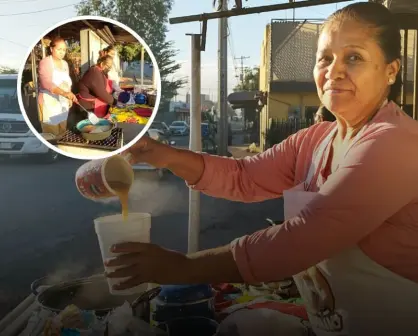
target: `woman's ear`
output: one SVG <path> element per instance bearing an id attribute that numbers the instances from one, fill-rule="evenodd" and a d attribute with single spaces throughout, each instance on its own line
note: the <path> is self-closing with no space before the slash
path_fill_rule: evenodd
<path id="1" fill-rule="evenodd" d="M 401 68 L 401 63 L 400 59 L 397 59 L 388 64 L 388 77 L 391 78 L 396 78 Z"/>

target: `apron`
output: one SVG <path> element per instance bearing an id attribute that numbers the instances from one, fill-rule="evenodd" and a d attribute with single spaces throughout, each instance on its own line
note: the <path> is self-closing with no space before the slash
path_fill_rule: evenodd
<path id="1" fill-rule="evenodd" d="M 94 107 L 93 111 L 96 116 L 100 118 L 102 118 L 106 116 L 108 112 L 108 104 L 100 99 L 98 98 L 84 98 L 80 95 L 78 93 L 77 97 L 80 101 L 84 101 L 92 103 L 94 103 Z M 113 83 L 110 79 L 106 79 L 106 91 L 110 94 L 112 93 L 113 89 Z"/>
<path id="2" fill-rule="evenodd" d="M 54 94 L 46 90 L 39 90 L 42 94 L 42 102 L 41 106 L 42 114 L 42 126 L 43 132 L 50 133 L 60 133 L 66 129 L 65 125 L 68 116 L 70 105 L 70 101 L 66 98 L 62 96 Z M 51 56 L 50 59 L 53 68 L 52 77 L 52 84 L 66 91 L 71 91 L 72 81 L 68 72 L 56 68 Z"/>
<path id="3" fill-rule="evenodd" d="M 317 336 L 366 336 L 407 335 L 418 334 L 418 284 L 394 273 L 370 259 L 357 245 L 294 276 L 294 279 L 306 307 L 309 318 L 311 331 Z M 316 196 L 315 192 L 308 191 L 312 182 L 314 183 L 324 159 L 324 155 L 337 129 L 335 128 L 319 146 L 313 157 L 306 181 L 283 193 L 284 201 L 284 212 L 286 220 L 298 215 L 301 210 Z"/>

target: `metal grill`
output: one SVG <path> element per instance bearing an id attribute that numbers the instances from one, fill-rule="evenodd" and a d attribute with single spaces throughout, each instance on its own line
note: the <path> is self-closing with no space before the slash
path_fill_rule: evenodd
<path id="1" fill-rule="evenodd" d="M 317 42 L 320 32 L 321 24 L 304 22 L 274 22 L 272 25 L 272 61 L 271 65 L 273 81 L 298 81 L 309 82 L 313 81 L 313 69 L 315 65 L 315 59 Z"/>
<path id="2" fill-rule="evenodd" d="M 0 149 L 3 151 L 16 151 L 21 150 L 24 144 L 23 142 L 15 142 L 11 143 L 6 143 L 11 146 L 2 146 L 1 142 L 0 144 Z"/>
<path id="3" fill-rule="evenodd" d="M 116 150 L 122 147 L 123 143 L 123 132 L 121 128 L 115 128 L 112 132 L 111 136 L 109 138 L 99 141 L 89 141 L 85 140 L 82 136 L 74 133 L 69 130 L 67 130 L 63 137 L 57 142 L 59 146 L 60 145 L 72 146 L 90 148 L 106 150 L 112 150 L 110 151 Z"/>
<path id="4" fill-rule="evenodd" d="M 27 133 L 29 130 L 29 128 L 25 121 L 0 121 L 0 133 L 16 134 L 21 133 Z"/>

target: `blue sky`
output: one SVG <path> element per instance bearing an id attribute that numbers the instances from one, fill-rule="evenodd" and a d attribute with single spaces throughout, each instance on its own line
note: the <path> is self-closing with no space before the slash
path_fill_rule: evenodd
<path id="1" fill-rule="evenodd" d="M 30 46 L 51 26 L 63 20 L 73 17 L 76 13 L 73 6 L 57 9 L 53 8 L 76 4 L 78 0 L 0 0 L 0 64 L 15 67 L 20 67 Z M 244 66 L 254 66 L 259 64 L 260 56 L 260 49 L 265 27 L 272 19 L 292 19 L 293 11 L 289 10 L 229 18 L 230 36 L 229 35 L 228 83 L 229 91 L 237 83 L 235 66 L 240 66 L 240 61 L 233 59 L 237 57 L 244 56 L 251 58 L 244 60 Z M 208 26 L 206 50 L 202 55 L 202 93 L 208 94 L 216 101 L 217 79 L 218 25 L 216 20 L 208 21 Z M 179 51 L 176 59 L 182 63 L 182 68 L 174 77 L 184 77 L 190 75 L 190 37 L 186 33 L 200 33 L 200 23 L 185 23 L 169 26 L 168 39 L 175 41 L 175 46 Z M 212 11 L 212 0 L 176 0 L 170 17 L 184 16 Z M 296 10 L 296 18 L 325 18 L 335 10 L 350 3 L 343 3 Z M 247 2 L 243 1 L 245 6 L 256 6 L 287 2 L 287 0 L 248 0 Z M 178 99 L 182 99 L 189 89 L 188 85 L 179 92 Z M 24 15 L 23 13 L 48 10 L 48 11 Z"/>

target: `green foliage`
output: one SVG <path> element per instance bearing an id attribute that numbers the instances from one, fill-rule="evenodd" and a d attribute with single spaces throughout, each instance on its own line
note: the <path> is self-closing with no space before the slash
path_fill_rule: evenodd
<path id="1" fill-rule="evenodd" d="M 244 70 L 243 81 L 238 84 L 234 89 L 234 92 L 241 91 L 258 91 L 259 89 L 259 79 L 260 71 L 259 67 L 255 67 L 253 68 L 247 68 Z"/>
<path id="2" fill-rule="evenodd" d="M 186 82 L 185 79 L 168 80 L 182 66 L 173 59 L 177 54 L 177 50 L 173 48 L 173 41 L 166 41 L 168 17 L 173 5 L 174 0 L 143 0 L 139 1 L 125 0 L 85 0 L 76 6 L 79 15 L 98 15 L 116 20 L 126 25 L 135 31 L 146 42 L 156 58 L 160 71 L 162 83 L 162 98 L 160 106 L 163 108 L 167 106 L 169 100 L 175 96 L 179 88 L 183 87 Z M 131 45 L 127 45 L 118 47 L 122 58 L 128 61 L 135 59 L 140 60 L 140 49 Z M 147 54 L 145 60 L 149 60 Z"/>
<path id="3" fill-rule="evenodd" d="M 18 69 L 7 67 L 0 66 L 0 74 L 18 74 Z"/>

